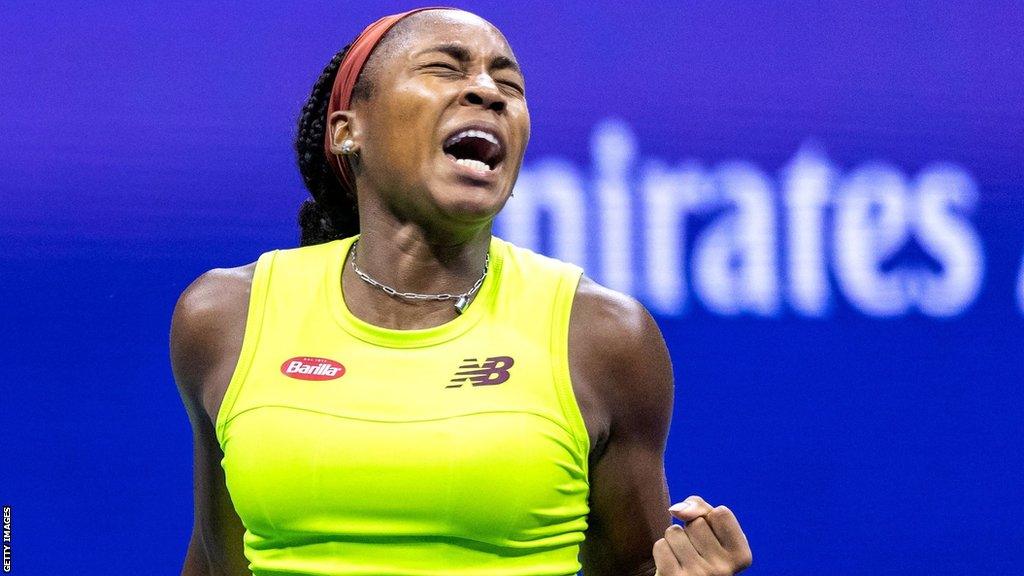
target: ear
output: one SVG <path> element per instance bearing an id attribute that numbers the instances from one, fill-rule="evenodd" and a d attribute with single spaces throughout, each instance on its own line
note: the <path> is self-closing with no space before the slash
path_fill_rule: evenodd
<path id="1" fill-rule="evenodd" d="M 341 110 L 333 112 L 328 119 L 328 129 L 331 135 L 331 151 L 336 154 L 342 154 L 342 143 L 346 140 L 352 140 L 355 145 L 355 150 L 359 150 L 359 134 L 360 136 L 358 115 L 354 112 L 350 110 Z"/>

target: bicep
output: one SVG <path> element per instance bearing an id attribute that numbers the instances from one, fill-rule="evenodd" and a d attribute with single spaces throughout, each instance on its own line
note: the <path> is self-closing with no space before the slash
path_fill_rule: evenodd
<path id="1" fill-rule="evenodd" d="M 671 361 L 660 331 L 648 312 L 631 298 L 606 296 L 592 299 L 589 307 L 584 299 L 575 320 L 576 366 L 573 378 L 586 378 L 588 386 L 599 391 L 607 422 L 607 437 L 601 450 L 590 463 L 590 511 L 586 538 L 580 550 L 585 576 L 654 574 L 652 547 L 672 521 L 667 509 L 670 503 L 664 465 L 664 452 L 672 414 L 673 380 Z"/>
<path id="2" fill-rule="evenodd" d="M 225 275 L 208 273 L 195 282 L 183 294 L 175 308 L 170 335 L 171 363 L 177 388 L 191 423 L 193 434 L 193 460 L 194 524 L 182 570 L 182 576 L 234 576 L 251 574 L 243 550 L 244 527 L 234 508 L 228 492 L 221 462 L 223 455 L 216 437 L 208 399 L 211 390 L 222 389 L 224 385 L 217 385 L 229 372 L 230 356 L 225 349 L 235 345 L 229 335 L 244 309 L 239 304 L 246 286 Z M 211 297 L 215 293 L 225 297 Z"/>

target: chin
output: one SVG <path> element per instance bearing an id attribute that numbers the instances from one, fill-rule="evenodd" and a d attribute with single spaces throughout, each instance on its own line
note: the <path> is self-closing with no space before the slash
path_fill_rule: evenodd
<path id="1" fill-rule="evenodd" d="M 457 221 L 469 223 L 477 223 L 489 221 L 495 217 L 503 207 L 508 197 L 507 193 L 487 187 L 457 185 L 448 187 L 441 193 L 433 195 L 436 203 L 442 213 Z"/>

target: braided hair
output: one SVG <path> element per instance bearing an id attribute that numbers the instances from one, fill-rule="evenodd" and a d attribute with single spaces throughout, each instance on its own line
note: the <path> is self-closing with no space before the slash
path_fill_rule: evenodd
<path id="1" fill-rule="evenodd" d="M 298 221 L 301 230 L 300 246 L 314 245 L 359 234 L 358 210 L 355 192 L 344 189 L 328 162 L 324 149 L 325 131 L 327 127 L 326 115 L 335 79 L 351 43 L 333 56 L 315 83 L 309 98 L 303 107 L 299 120 L 295 146 L 299 168 L 305 185 L 313 198 L 305 200 L 299 210 Z M 402 19 L 386 32 L 372 51 L 357 78 L 352 90 L 351 103 L 372 99 L 376 89 L 373 79 L 379 75 L 383 59 L 388 59 L 389 48 L 416 28 L 416 21 L 427 16 L 427 12 L 421 12 Z"/>
<path id="2" fill-rule="evenodd" d="M 328 163 L 324 149 L 325 131 L 327 127 L 326 114 L 335 78 L 350 44 L 336 54 L 324 69 L 314 85 L 310 96 L 303 107 L 299 120 L 295 145 L 299 169 L 304 183 L 313 198 L 305 200 L 299 210 L 298 221 L 301 230 L 300 246 L 315 245 L 354 235 L 359 232 L 357 203 L 354 193 L 344 189 Z M 373 89 L 366 73 L 361 73 L 353 89 L 352 101 L 369 99 Z"/>

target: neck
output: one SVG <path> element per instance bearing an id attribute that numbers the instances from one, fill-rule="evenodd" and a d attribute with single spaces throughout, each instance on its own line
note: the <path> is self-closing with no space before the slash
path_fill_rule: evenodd
<path id="1" fill-rule="evenodd" d="M 481 276 L 491 237 L 490 224 L 458 234 L 439 234 L 412 222 L 401 222 L 394 218 L 364 218 L 361 212 L 361 232 L 357 247 L 356 264 L 364 272 L 375 280 L 399 291 L 426 294 L 450 293 L 457 294 L 468 291 Z M 453 301 L 410 301 L 390 296 L 380 289 L 365 282 L 355 274 L 350 262 L 346 262 L 342 276 L 343 288 L 348 309 L 362 320 L 385 328 L 404 329 L 426 328 L 442 324 L 457 316 Z"/>

